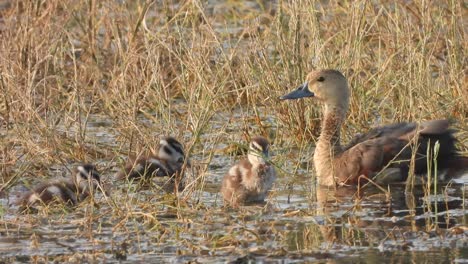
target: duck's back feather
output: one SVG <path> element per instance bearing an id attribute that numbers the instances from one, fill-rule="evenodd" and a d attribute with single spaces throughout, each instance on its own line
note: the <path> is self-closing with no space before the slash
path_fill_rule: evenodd
<path id="1" fill-rule="evenodd" d="M 171 176 L 176 172 L 169 165 L 166 161 L 159 158 L 153 155 L 147 156 L 142 156 L 135 158 L 131 157 L 123 170 L 119 171 L 116 176 L 117 180 L 128 179 L 138 179 L 143 178 L 148 179 L 152 177 L 158 177 Z"/>
<path id="2" fill-rule="evenodd" d="M 457 157 L 457 153 L 455 145 L 456 140 L 453 135 L 453 130 L 449 129 L 449 124 L 447 120 L 432 120 L 420 124 L 414 123 L 398 123 L 375 128 L 365 134 L 361 134 L 352 139 L 348 145 L 344 147 L 340 156 L 335 160 L 337 167 L 348 171 L 347 176 L 344 174 L 339 180 L 348 182 L 356 182 L 358 176 L 363 175 L 370 177 L 375 173 L 387 166 L 400 168 L 403 181 L 407 176 L 411 158 L 415 157 L 414 169 L 415 173 L 420 174 L 427 172 L 428 152 L 432 156 L 428 160 L 433 160 L 435 142 L 439 142 L 439 147 L 437 155 L 437 165 L 439 169 L 447 168 L 452 160 Z"/>
<path id="3" fill-rule="evenodd" d="M 405 136 L 412 136 L 416 132 L 418 127 L 417 123 L 402 122 L 374 128 L 364 134 L 358 134 L 344 147 L 344 151 L 348 150 L 358 144 L 372 139 L 381 138 L 399 138 Z M 435 120 L 422 123 L 419 127 L 419 132 L 422 134 L 442 134 L 447 131 L 448 126 L 448 122 L 445 120 Z"/>

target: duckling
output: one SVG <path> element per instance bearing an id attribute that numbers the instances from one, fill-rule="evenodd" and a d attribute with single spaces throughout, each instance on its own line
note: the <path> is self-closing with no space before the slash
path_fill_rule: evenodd
<path id="1" fill-rule="evenodd" d="M 158 153 L 147 156 L 141 156 L 135 159 L 130 159 L 123 170 L 119 171 L 116 175 L 117 180 L 127 179 L 131 180 L 135 179 L 148 179 L 154 177 L 174 176 L 177 175 L 182 178 L 182 169 L 185 161 L 189 167 L 190 165 L 189 159 L 186 161 L 184 150 L 182 144 L 172 137 L 165 137 L 160 140 L 160 143 L 158 149 Z"/>
<path id="2" fill-rule="evenodd" d="M 274 168 L 267 160 L 269 157 L 269 148 L 270 144 L 266 138 L 260 136 L 252 137 L 249 147 L 247 158 L 242 160 L 232 167 L 230 169 L 228 173 L 223 178 L 221 190 L 225 203 L 234 207 L 245 204 L 255 202 L 262 202 L 271 188 L 277 176 Z"/>
<path id="3" fill-rule="evenodd" d="M 36 187 L 22 196 L 22 197 L 16 204 L 26 208 L 39 204 L 49 204 L 55 201 L 57 202 L 61 202 L 68 205 L 75 205 L 90 195 L 97 187 L 101 185 L 101 181 L 100 176 L 95 166 L 91 164 L 83 164 L 77 166 L 74 170 L 71 178 L 67 180 L 55 181 L 44 183 Z"/>
<path id="4" fill-rule="evenodd" d="M 347 80 L 342 73 L 336 70 L 318 70 L 308 74 L 305 82 L 295 90 L 281 97 L 280 100 L 289 100 L 310 97 L 315 98 L 324 105 L 321 132 L 317 142 L 315 152 L 313 156 L 318 183 L 325 186 L 346 185 L 358 185 L 361 179 L 372 178 L 385 168 L 393 169 L 391 181 L 404 181 L 407 177 L 410 166 L 410 161 L 415 151 L 416 156 L 414 170 L 416 174 L 427 173 L 427 158 L 428 146 L 433 154 L 434 142 L 439 142 L 440 146 L 437 157 L 438 169 L 448 168 L 457 163 L 466 169 L 468 162 L 468 158 L 459 156 L 455 144 L 456 140 L 447 120 L 434 120 L 418 123 L 403 122 L 375 128 L 354 138 L 348 145 L 342 146 L 340 140 L 340 129 L 345 119 L 349 106 L 350 93 Z"/>

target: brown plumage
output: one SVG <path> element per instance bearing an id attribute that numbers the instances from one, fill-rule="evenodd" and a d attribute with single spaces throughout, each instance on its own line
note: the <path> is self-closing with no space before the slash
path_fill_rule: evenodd
<path id="1" fill-rule="evenodd" d="M 252 139 L 249 148 L 247 158 L 240 161 L 230 169 L 228 173 L 224 176 L 221 190 L 225 203 L 232 206 L 236 206 L 254 202 L 262 202 L 271 188 L 276 178 L 276 173 L 274 167 L 268 162 L 269 152 L 269 141 L 263 137 L 257 136 Z"/>
<path id="2" fill-rule="evenodd" d="M 167 176 L 171 177 L 171 182 L 174 182 L 178 176 L 179 184 L 179 191 L 183 188 L 182 184 L 183 174 L 182 169 L 185 162 L 190 167 L 190 162 L 186 159 L 182 144 L 172 137 L 165 137 L 162 138 L 158 147 L 158 152 L 147 156 L 140 156 L 136 158 L 130 158 L 123 170 L 119 171 L 116 175 L 116 180 L 121 180 L 125 179 L 132 180 L 140 180 L 142 179 L 147 180 L 154 177 L 163 177 Z"/>
<path id="3" fill-rule="evenodd" d="M 346 184 L 357 184 L 361 175 L 370 178 L 386 167 L 399 169 L 399 176 L 395 180 L 405 180 L 408 174 L 411 157 L 415 157 L 414 169 L 416 174 L 421 174 L 427 172 L 427 150 L 429 146 L 432 153 L 436 140 L 440 145 L 437 160 L 439 169 L 444 169 L 457 160 L 466 163 L 467 158 L 458 156 L 453 133 L 447 120 L 434 120 L 421 123 L 398 123 L 372 129 L 368 133 L 359 135 L 346 146 L 340 146 L 340 129 L 349 107 L 349 92 L 347 80 L 339 71 L 333 70 L 312 71 L 308 76 L 305 83 L 295 90 L 279 99 L 285 100 L 312 97 L 318 99 L 324 106 L 322 126 L 314 155 L 314 162 L 319 184 L 328 186 Z"/>
<path id="4" fill-rule="evenodd" d="M 36 187 L 22 196 L 21 198 L 16 204 L 25 208 L 32 207 L 38 204 L 49 204 L 53 202 L 58 202 L 70 205 L 75 205 L 90 195 L 101 184 L 100 180 L 100 176 L 95 166 L 91 164 L 83 164 L 76 167 L 73 172 L 70 179 L 66 180 L 55 181 L 44 183 Z"/>

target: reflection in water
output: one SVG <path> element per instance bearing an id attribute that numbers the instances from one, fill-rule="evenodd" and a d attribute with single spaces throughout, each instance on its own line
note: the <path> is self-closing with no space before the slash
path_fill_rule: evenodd
<path id="1" fill-rule="evenodd" d="M 323 216 L 323 222 L 319 223 L 319 228 L 325 241 L 332 245 L 343 245 L 365 247 L 376 247 L 384 251 L 394 248 L 407 250 L 413 248 L 428 248 L 433 246 L 425 240 L 429 237 L 449 234 L 445 230 L 464 222 L 460 221 L 465 215 L 465 211 L 461 209 L 463 200 L 456 197 L 447 197 L 430 205 L 426 204 L 427 198 L 422 192 L 404 193 L 404 186 L 392 186 L 390 200 L 377 189 L 369 189 L 364 191 L 365 197 L 358 200 L 356 187 L 348 187 L 336 189 L 331 189 L 327 187 L 317 187 L 317 216 Z M 439 208 L 437 213 L 431 212 L 431 206 Z M 453 213 L 457 211 L 460 215 L 454 217 Z M 460 186 L 452 186 L 456 188 Z"/>
<path id="2" fill-rule="evenodd" d="M 463 201 L 458 198 L 460 186 L 452 186 L 453 197 L 448 197 L 444 200 L 437 201 L 437 205 L 431 204 L 433 209 L 436 205 L 439 210 L 437 214 L 430 211 L 426 203 L 427 197 L 421 192 L 415 192 L 405 195 L 404 186 L 391 186 L 391 195 L 389 199 L 377 189 L 369 188 L 363 192 L 364 196 L 358 200 L 356 187 L 348 187 L 335 189 L 327 187 L 317 187 L 316 192 L 316 209 L 313 222 L 302 222 L 298 223 L 295 230 L 289 233 L 288 240 L 288 249 L 292 251 L 307 252 L 322 252 L 311 255 L 318 259 L 327 258 L 329 263 L 340 262 L 343 258 L 347 261 L 358 261 L 364 263 L 373 263 L 384 260 L 388 263 L 414 262 L 437 263 L 446 261 L 455 257 L 465 261 L 468 255 L 466 249 L 468 241 L 465 233 L 461 234 L 450 229 L 457 224 L 464 224 L 465 211 L 461 209 Z"/>

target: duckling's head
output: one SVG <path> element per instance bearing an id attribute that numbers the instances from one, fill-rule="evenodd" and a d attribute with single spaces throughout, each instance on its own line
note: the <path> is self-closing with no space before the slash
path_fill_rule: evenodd
<path id="1" fill-rule="evenodd" d="M 295 90 L 279 98 L 283 100 L 297 99 L 305 97 L 313 97 L 321 101 L 328 107 L 338 108 L 346 110 L 348 107 L 350 94 L 347 81 L 343 74 L 336 70 L 327 70 L 313 71 L 307 75 L 306 81 Z"/>
<path id="2" fill-rule="evenodd" d="M 75 182 L 80 188 L 84 190 L 90 187 L 94 189 L 101 185 L 101 180 L 100 175 L 97 170 L 95 166 L 91 164 L 81 164 L 76 167 L 76 173 L 74 174 L 75 178 Z"/>
<path id="3" fill-rule="evenodd" d="M 160 143 L 158 157 L 169 162 L 183 164 L 185 160 L 185 156 L 184 151 L 182 144 L 172 137 L 165 137 L 160 140 Z"/>
<path id="4" fill-rule="evenodd" d="M 269 143 L 267 139 L 263 137 L 259 136 L 256 136 L 251 139 L 250 145 L 249 143 L 248 159 L 251 164 L 255 166 L 263 165 L 267 165 L 270 163 L 266 160 L 269 158 Z"/>

